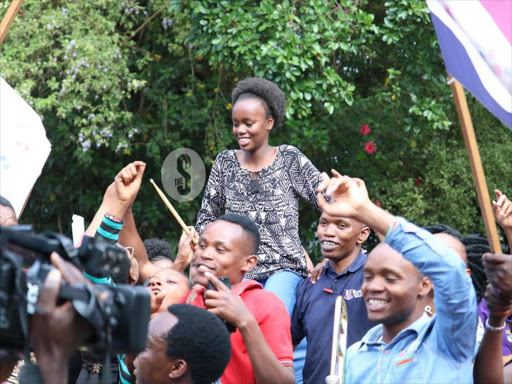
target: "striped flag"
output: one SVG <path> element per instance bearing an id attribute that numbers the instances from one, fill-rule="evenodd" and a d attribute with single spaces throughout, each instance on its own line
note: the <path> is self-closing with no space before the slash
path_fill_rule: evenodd
<path id="1" fill-rule="evenodd" d="M 426 0 L 436 32 L 447 71 L 479 100 L 485 107 L 512 130 L 512 0 Z"/>

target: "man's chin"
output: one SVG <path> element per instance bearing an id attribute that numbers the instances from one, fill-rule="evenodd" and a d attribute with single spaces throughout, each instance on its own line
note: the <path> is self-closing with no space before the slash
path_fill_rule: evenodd
<path id="1" fill-rule="evenodd" d="M 200 285 L 206 288 L 208 287 L 208 280 L 204 274 L 200 273 L 198 273 L 195 278 L 193 282 L 194 285 Z"/>

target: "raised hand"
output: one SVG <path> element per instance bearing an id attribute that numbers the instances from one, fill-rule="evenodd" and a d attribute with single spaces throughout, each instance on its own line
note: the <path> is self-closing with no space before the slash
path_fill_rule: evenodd
<path id="1" fill-rule="evenodd" d="M 116 194 L 119 201 L 125 202 L 131 204 L 135 199 L 140 188 L 146 164 L 141 161 L 136 161 L 129 164 L 120 171 L 116 176 L 114 181 Z"/>
<path id="2" fill-rule="evenodd" d="M 179 241 L 178 252 L 175 260 L 173 264 L 173 269 L 183 272 L 186 268 L 191 262 L 193 257 L 196 246 L 193 239 L 198 242 L 199 237 L 193 226 L 189 226 L 188 228 L 190 232 L 189 236 L 183 231 Z"/>
<path id="3" fill-rule="evenodd" d="M 484 297 L 492 315 L 504 321 L 506 318 L 512 314 L 512 303 L 502 296 L 501 291 L 493 284 L 491 283 L 487 285 L 486 290 Z"/>
<path id="4" fill-rule="evenodd" d="M 496 189 L 494 192 L 496 196 L 496 200 L 492 202 L 494 210 L 494 215 L 496 220 L 503 229 L 508 230 L 506 229 L 512 230 L 512 203 L 501 191 Z"/>
<path id="5" fill-rule="evenodd" d="M 486 274 L 491 284 L 499 290 L 501 294 L 512 300 L 512 255 L 494 254 L 487 253 L 483 255 L 483 265 L 485 268 Z"/>
<path id="6" fill-rule="evenodd" d="M 343 176 L 336 171 L 332 170 L 333 177 L 331 178 L 324 172 L 322 175 L 322 181 L 318 187 L 318 202 L 321 209 L 328 214 L 334 216 L 339 216 L 352 218 L 357 216 L 358 211 L 361 206 L 372 202 L 369 199 L 364 181 L 360 179 Z M 331 203 L 327 202 L 326 197 L 331 198 Z"/>

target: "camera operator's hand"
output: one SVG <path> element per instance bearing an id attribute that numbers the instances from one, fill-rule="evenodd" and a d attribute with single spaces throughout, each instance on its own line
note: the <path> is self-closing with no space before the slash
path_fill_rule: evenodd
<path id="1" fill-rule="evenodd" d="M 91 334 L 92 329 L 85 320 L 76 313 L 71 302 L 67 302 L 57 307 L 57 301 L 63 276 L 69 285 L 85 282 L 85 278 L 79 270 L 53 252 L 51 259 L 57 269 L 51 270 L 45 281 L 38 301 L 38 305 L 44 313 L 36 313 L 31 319 L 31 342 L 42 374 L 45 382 L 54 384 L 67 383 L 68 377 L 68 361 L 72 353 Z"/>
<path id="2" fill-rule="evenodd" d="M 146 165 L 143 161 L 136 161 L 129 164 L 120 171 L 115 178 L 115 188 L 118 200 L 127 203 L 131 205 L 135 199 L 141 186 L 142 179 Z"/>

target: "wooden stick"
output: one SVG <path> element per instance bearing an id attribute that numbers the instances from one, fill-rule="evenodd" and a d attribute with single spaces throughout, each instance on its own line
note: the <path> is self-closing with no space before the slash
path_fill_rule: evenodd
<path id="1" fill-rule="evenodd" d="M 461 127 L 464 140 L 470 163 L 479 202 L 486 231 L 492 253 L 501 253 L 502 251 L 487 185 L 475 134 L 463 86 L 449 74 L 448 81 L 453 93 L 457 112 Z"/>
<path id="2" fill-rule="evenodd" d="M 19 10 L 24 2 L 24 0 L 13 0 L 0 24 L 0 45 L 2 44 L 8 32 L 11 25 L 19 11 Z"/>
<path id="3" fill-rule="evenodd" d="M 180 225 L 187 235 L 190 235 L 190 231 L 178 213 L 164 194 L 156 184 L 153 179 L 150 179 L 150 183 L 151 182 L 165 204 L 171 212 Z M 197 245 L 197 241 L 194 237 L 193 239 L 193 243 Z"/>

